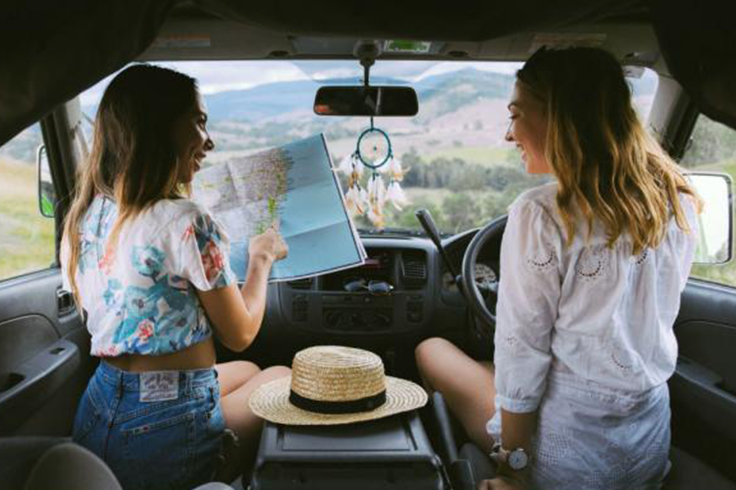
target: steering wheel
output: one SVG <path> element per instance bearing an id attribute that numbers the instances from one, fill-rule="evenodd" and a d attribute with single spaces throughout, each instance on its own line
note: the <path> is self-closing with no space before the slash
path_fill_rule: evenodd
<path id="1" fill-rule="evenodd" d="M 460 282 L 470 307 L 473 312 L 487 328 L 487 333 L 492 337 L 495 331 L 496 320 L 495 307 L 498 297 L 498 281 L 493 287 L 481 289 L 476 282 L 475 272 L 478 255 L 488 242 L 500 241 L 506 226 L 508 215 L 503 215 L 493 220 L 476 234 L 466 249 L 463 260 Z M 500 269 L 497 274 L 500 280 Z"/>

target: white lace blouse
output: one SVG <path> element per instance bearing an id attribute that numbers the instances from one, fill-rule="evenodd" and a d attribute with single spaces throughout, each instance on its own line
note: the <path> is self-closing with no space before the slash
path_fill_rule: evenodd
<path id="1" fill-rule="evenodd" d="M 681 197 L 693 233 L 685 233 L 671 219 L 666 236 L 657 249 L 648 249 L 634 257 L 629 236 L 621 236 L 612 248 L 607 247 L 605 231 L 599 223 L 594 225 L 593 232 L 586 243 L 587 225 L 582 222 L 571 246 L 565 246 L 564 226 L 555 204 L 557 184 L 553 183 L 524 192 L 511 207 L 501 249 L 501 270 L 495 339 L 497 406 L 515 414 L 537 410 L 545 391 L 550 370 L 570 374 L 576 378 L 612 389 L 641 392 L 665 383 L 674 371 L 677 355 L 677 343 L 672 329 L 680 304 L 680 296 L 689 274 L 695 248 L 697 224 L 694 206 L 689 198 Z"/>

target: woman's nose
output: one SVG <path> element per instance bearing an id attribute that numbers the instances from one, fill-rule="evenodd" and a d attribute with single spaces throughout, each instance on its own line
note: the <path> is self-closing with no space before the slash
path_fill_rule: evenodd
<path id="1" fill-rule="evenodd" d="M 211 138 L 210 139 L 209 134 L 205 142 L 204 147 L 205 151 L 212 151 L 215 147 L 215 145 Z"/>
<path id="2" fill-rule="evenodd" d="M 504 137 L 505 141 L 509 142 L 513 142 L 514 140 L 512 129 L 513 121 L 511 121 L 508 126 Z"/>

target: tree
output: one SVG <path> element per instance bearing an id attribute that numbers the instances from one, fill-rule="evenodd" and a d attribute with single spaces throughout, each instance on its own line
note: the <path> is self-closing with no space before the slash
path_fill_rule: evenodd
<path id="1" fill-rule="evenodd" d="M 480 205 L 475 198 L 463 193 L 464 194 L 453 194 L 444 199 L 442 209 L 446 221 L 444 230 L 445 229 L 454 233 L 482 225 L 485 220 Z"/>
<path id="2" fill-rule="evenodd" d="M 477 164 L 466 164 L 463 161 L 463 165 L 453 166 L 452 172 L 448 186 L 452 190 L 456 191 L 475 190 L 481 190 L 486 187 L 492 170 Z"/>
<path id="3" fill-rule="evenodd" d="M 504 194 L 496 192 L 488 192 L 484 197 L 481 203 L 482 205 L 483 213 L 488 220 L 494 219 L 508 212 L 508 207 L 511 203 L 513 198 L 504 193 Z"/>
<path id="4" fill-rule="evenodd" d="M 686 167 L 694 167 L 716 163 L 728 159 L 736 158 L 736 131 L 726 126 L 711 120 L 705 116 L 701 115 L 698 119 L 691 137 L 691 143 L 680 163 Z"/>
<path id="5" fill-rule="evenodd" d="M 408 207 L 398 210 L 388 204 L 387 215 L 387 226 L 403 228 L 420 228 L 419 222 L 415 215 L 416 210 L 423 209 L 427 209 L 442 232 L 448 229 L 444 227 L 445 219 L 441 208 L 436 204 L 426 199 L 418 198 Z"/>

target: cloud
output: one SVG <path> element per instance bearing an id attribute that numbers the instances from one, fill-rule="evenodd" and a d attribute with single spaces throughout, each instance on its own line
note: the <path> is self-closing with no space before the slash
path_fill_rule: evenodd
<path id="1" fill-rule="evenodd" d="M 309 80 L 309 76 L 292 63 L 287 61 L 250 60 L 252 61 L 208 61 L 186 62 L 170 62 L 152 63 L 182 72 L 197 79 L 201 92 L 205 94 L 210 94 L 230 90 L 243 90 L 260 85 L 281 81 Z M 82 98 L 82 105 L 94 105 L 98 104 L 106 87 L 117 72 L 105 78 L 83 93 Z"/>
<path id="2" fill-rule="evenodd" d="M 430 68 L 422 73 L 411 81 L 417 82 L 428 77 L 465 69 L 470 68 L 482 71 L 510 74 L 514 74 L 523 64 L 519 62 L 441 62 L 435 64 Z"/>
<path id="3" fill-rule="evenodd" d="M 201 61 L 154 63 L 181 71 L 197 79 L 201 90 L 205 95 L 232 90 L 243 90 L 270 83 L 287 81 L 310 80 L 319 81 L 334 78 L 353 78 L 357 84 L 363 79 L 363 69 L 357 60 L 254 60 L 232 61 Z M 379 59 L 371 69 L 371 75 L 377 77 L 400 79 L 412 84 L 430 76 L 470 68 L 492 72 L 513 73 L 520 67 L 521 63 L 497 62 L 444 62 L 420 60 L 408 60 L 396 61 Z M 116 73 L 107 77 L 82 94 L 82 104 L 86 106 L 99 104 L 103 91 Z"/>
<path id="4" fill-rule="evenodd" d="M 201 90 L 204 94 L 209 94 L 227 90 L 240 90 L 275 82 L 305 80 L 309 79 L 299 68 L 287 61 L 251 60 L 253 61 L 210 61 L 188 62 L 176 62 L 161 64 L 188 74 L 197 79 Z"/>

